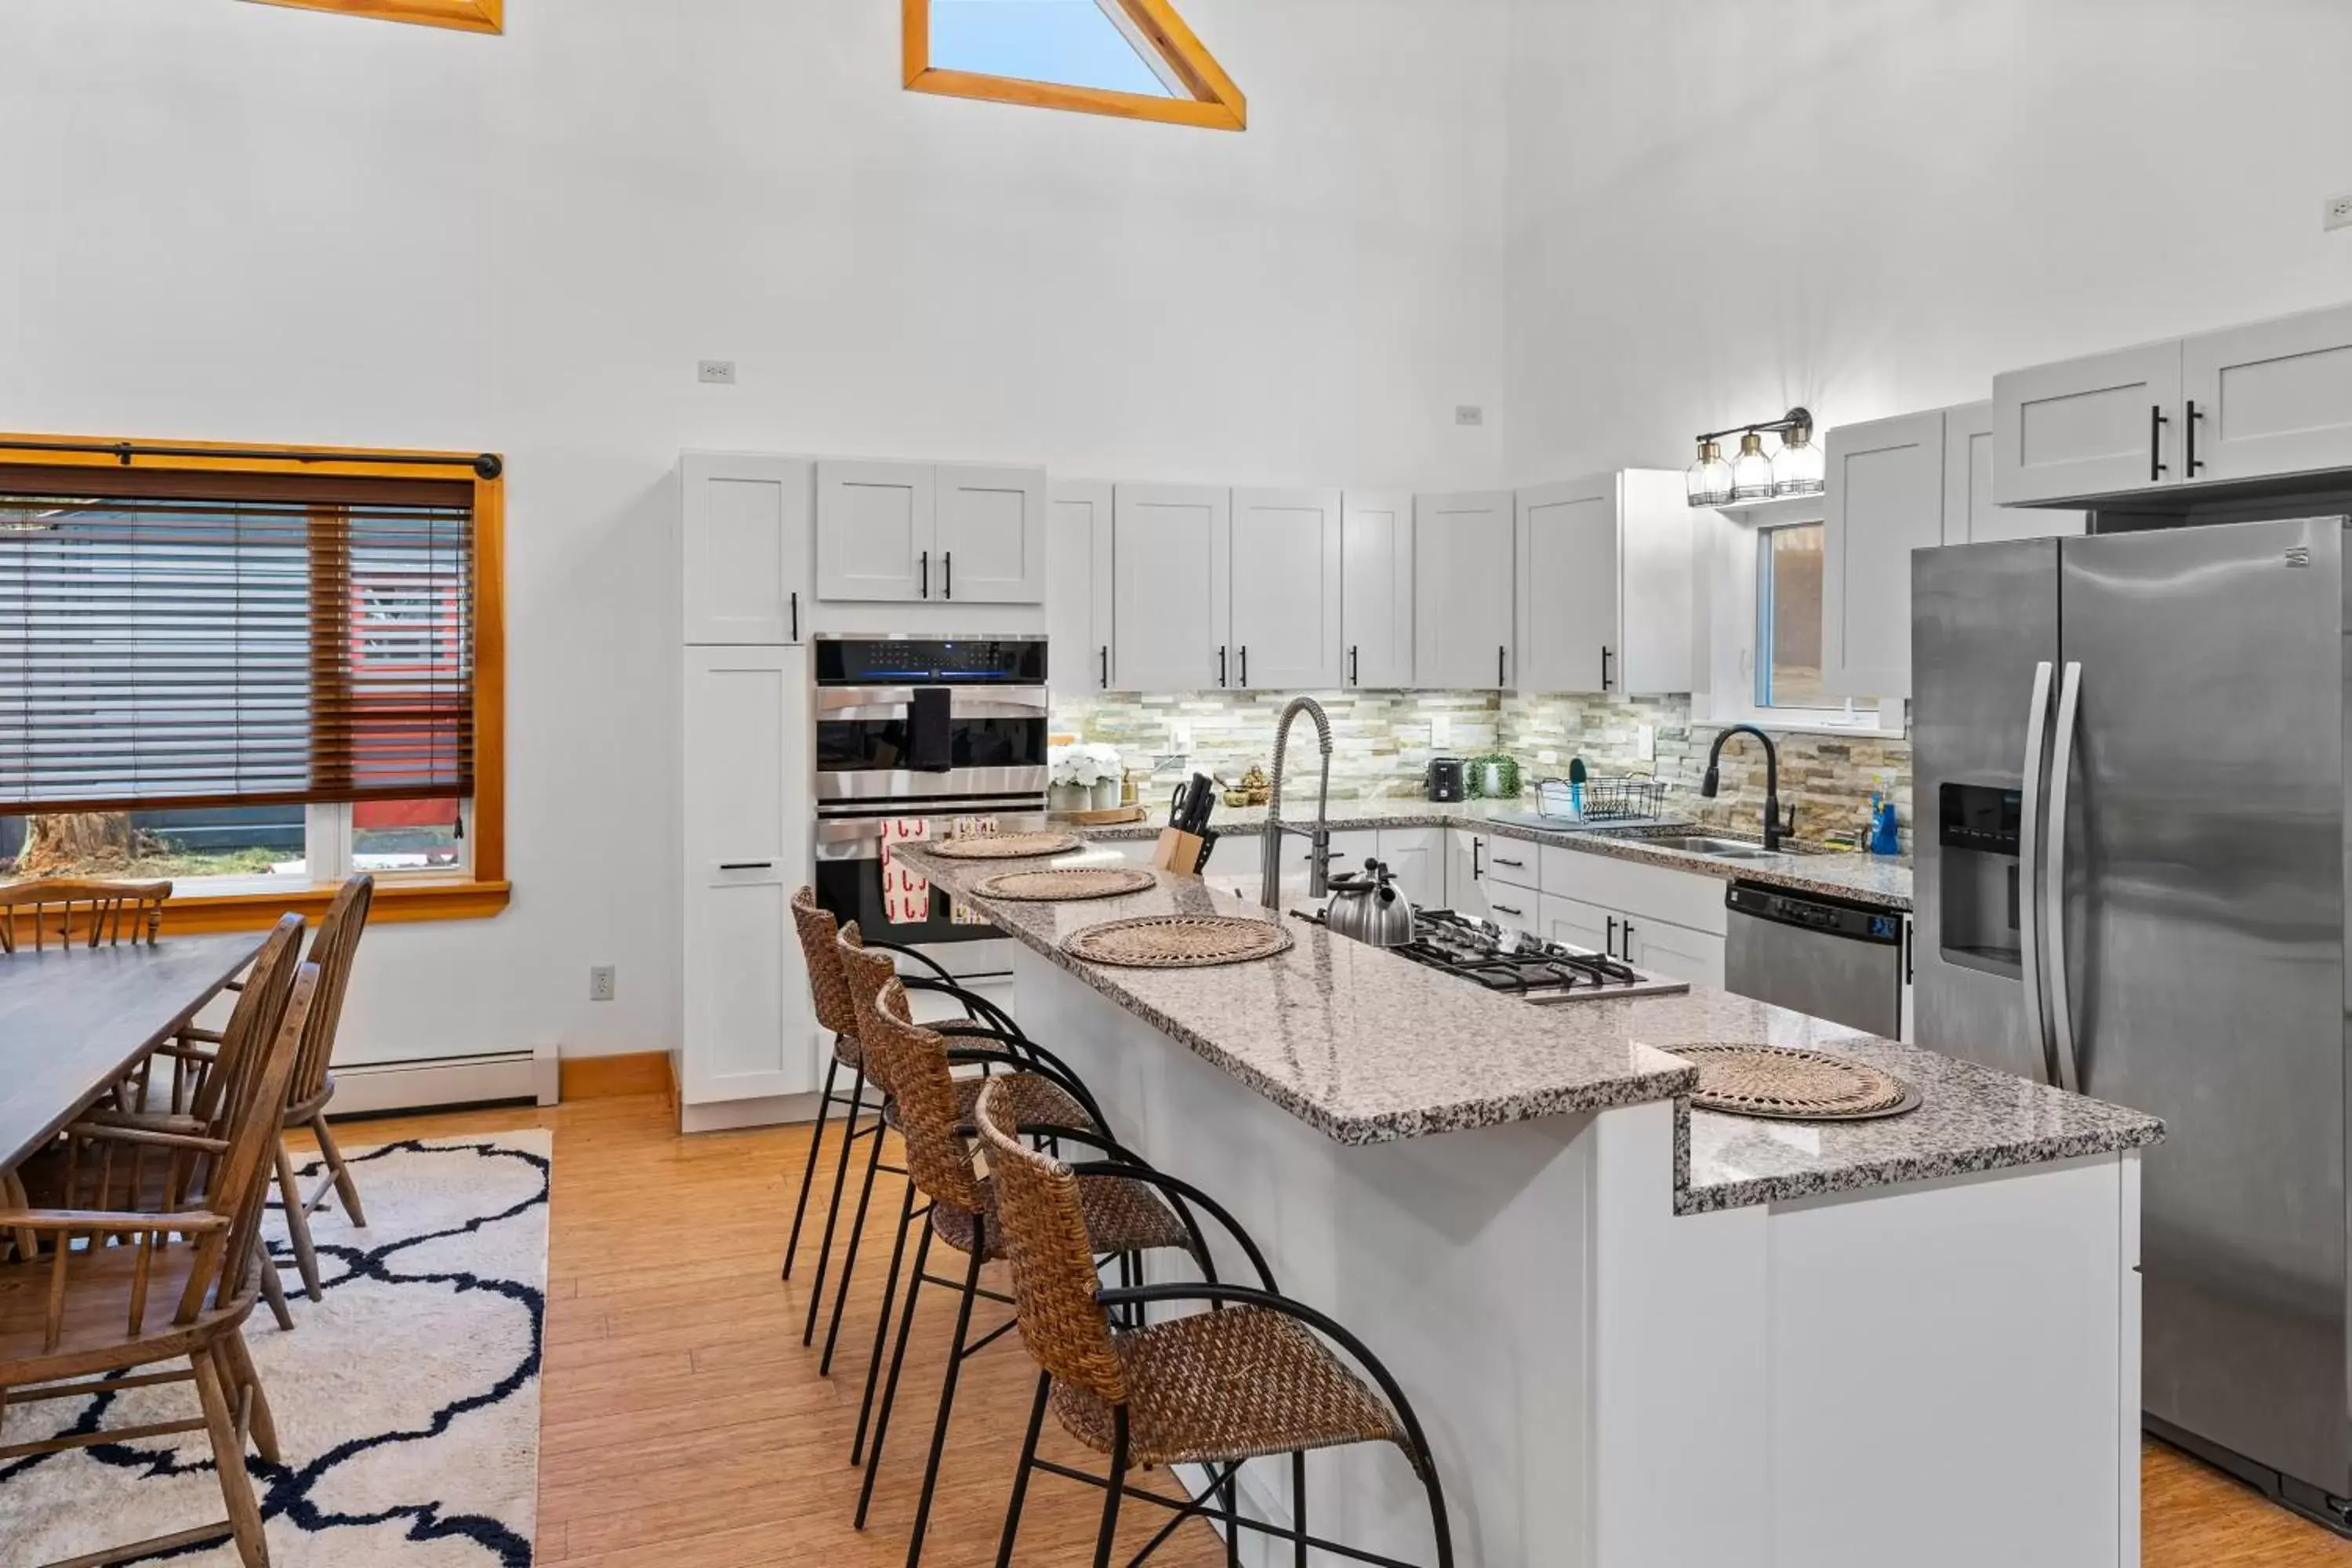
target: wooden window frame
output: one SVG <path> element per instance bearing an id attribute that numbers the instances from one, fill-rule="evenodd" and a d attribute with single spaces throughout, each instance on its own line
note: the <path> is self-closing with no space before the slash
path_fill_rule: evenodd
<path id="1" fill-rule="evenodd" d="M 467 920 L 497 916 L 510 901 L 505 854 L 506 641 L 505 629 L 504 479 L 476 471 L 479 453 L 382 449 L 327 449 L 284 445 L 173 441 L 157 443 L 191 455 L 219 449 L 225 456 L 133 457 L 128 466 L 139 471 L 302 475 L 407 479 L 434 477 L 465 480 L 473 486 L 473 638 L 475 778 L 467 826 L 471 838 L 471 868 L 464 878 L 391 877 L 378 879 L 370 919 L 380 921 Z M 336 889 L 332 883 L 305 887 L 249 892 L 175 894 L 165 909 L 166 933 L 187 934 L 266 929 L 289 910 L 314 921 L 323 914 Z M 0 451 L 0 460 L 15 468 L 121 468 L 122 459 L 112 451 Z M 45 442 L 79 447 L 121 445 L 125 437 L 5 434 L 0 441 Z"/>
<path id="2" fill-rule="evenodd" d="M 371 18 L 494 34 L 502 33 L 504 0 L 259 0 L 259 3 Z"/>
<path id="3" fill-rule="evenodd" d="M 904 86 L 913 91 L 1234 132 L 1246 129 L 1247 106 L 1244 95 L 1176 12 L 1171 0 L 1111 0 L 1130 25 L 1173 69 L 1192 98 L 1167 98 L 935 68 L 930 64 L 929 26 L 931 0 L 903 0 Z"/>

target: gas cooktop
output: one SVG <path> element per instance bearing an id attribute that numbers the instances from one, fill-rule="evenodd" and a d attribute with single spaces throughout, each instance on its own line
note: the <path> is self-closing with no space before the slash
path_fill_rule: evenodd
<path id="1" fill-rule="evenodd" d="M 1528 931 L 1444 910 L 1416 911 L 1413 941 L 1390 950 L 1431 968 L 1460 976 L 1490 990 L 1541 1003 L 1625 998 L 1687 993 L 1688 983 L 1634 967 L 1609 954 L 1547 941 Z"/>

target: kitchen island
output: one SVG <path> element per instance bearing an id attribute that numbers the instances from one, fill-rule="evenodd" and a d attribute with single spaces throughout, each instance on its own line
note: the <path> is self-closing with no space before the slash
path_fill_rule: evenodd
<path id="1" fill-rule="evenodd" d="M 1720 993 L 1540 1005 L 1496 995 L 1293 919 L 1291 949 L 1256 963 L 1203 970 L 1119 970 L 1076 962 L 1059 944 L 1082 927 L 1144 913 L 1266 913 L 1195 879 L 1167 878 L 1132 897 L 1076 904 L 1004 903 L 971 892 L 997 869 L 911 853 L 930 877 L 1016 939 L 1017 1016 L 1088 1079 L 1118 1133 L 1149 1159 L 1216 1194 L 1257 1237 L 1285 1291 L 1337 1315 L 1382 1356 L 1417 1405 L 1444 1471 L 1460 1563 L 1498 1568 L 1880 1568 L 1884 1564 L 2126 1565 L 2137 1563 L 2137 1151 L 2162 1135 L 2153 1120 Z M 1871 1060 L 1920 1091 L 1916 1111 L 1874 1123 L 1782 1125 L 1691 1111 L 1696 1072 L 1672 1047 L 1707 1041 L 1806 1047 Z M 1360 1448 L 1312 1458 L 1317 1533 L 1418 1562 L 1431 1552 L 1417 1484 L 1393 1450 Z M 1286 1520 L 1286 1473 L 1244 1474 L 1247 1508 Z"/>

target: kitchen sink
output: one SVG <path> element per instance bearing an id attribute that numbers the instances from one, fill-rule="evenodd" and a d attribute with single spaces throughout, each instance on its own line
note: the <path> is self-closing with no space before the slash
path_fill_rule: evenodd
<path id="1" fill-rule="evenodd" d="M 1661 847 L 1727 859 L 1760 860 L 1793 858 L 1789 851 L 1766 849 L 1759 843 L 1739 839 L 1705 836 L 1646 837 L 1642 841 Z"/>

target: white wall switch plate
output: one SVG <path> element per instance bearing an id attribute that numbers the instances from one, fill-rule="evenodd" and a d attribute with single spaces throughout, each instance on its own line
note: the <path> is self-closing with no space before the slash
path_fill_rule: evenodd
<path id="1" fill-rule="evenodd" d="M 597 965 L 591 968 L 590 998 L 591 1002 L 610 1002 L 615 999 L 616 973 L 614 965 Z"/>
<path id="2" fill-rule="evenodd" d="M 1171 752 L 1189 755 L 1193 749 L 1193 733 L 1192 722 L 1188 718 L 1171 718 L 1169 724 L 1169 745 Z"/>
<path id="3" fill-rule="evenodd" d="M 2330 197 L 2324 205 L 2323 223 L 2324 230 L 2333 230 L 2352 226 L 2352 193 Z"/>
<path id="4" fill-rule="evenodd" d="M 698 362 L 698 379 L 700 384 L 731 385 L 737 383 L 737 371 L 735 363 L 730 361 L 706 360 Z"/>
<path id="5" fill-rule="evenodd" d="M 1450 744 L 1450 717 L 1441 713 L 1432 717 L 1432 748 L 1442 748 Z"/>
<path id="6" fill-rule="evenodd" d="M 1480 405 L 1456 405 L 1454 413 L 1456 426 L 1484 426 L 1484 410 Z"/>
<path id="7" fill-rule="evenodd" d="M 1656 731 L 1654 725 L 1643 724 L 1637 727 L 1635 738 L 1635 755 L 1638 760 L 1654 760 Z"/>

